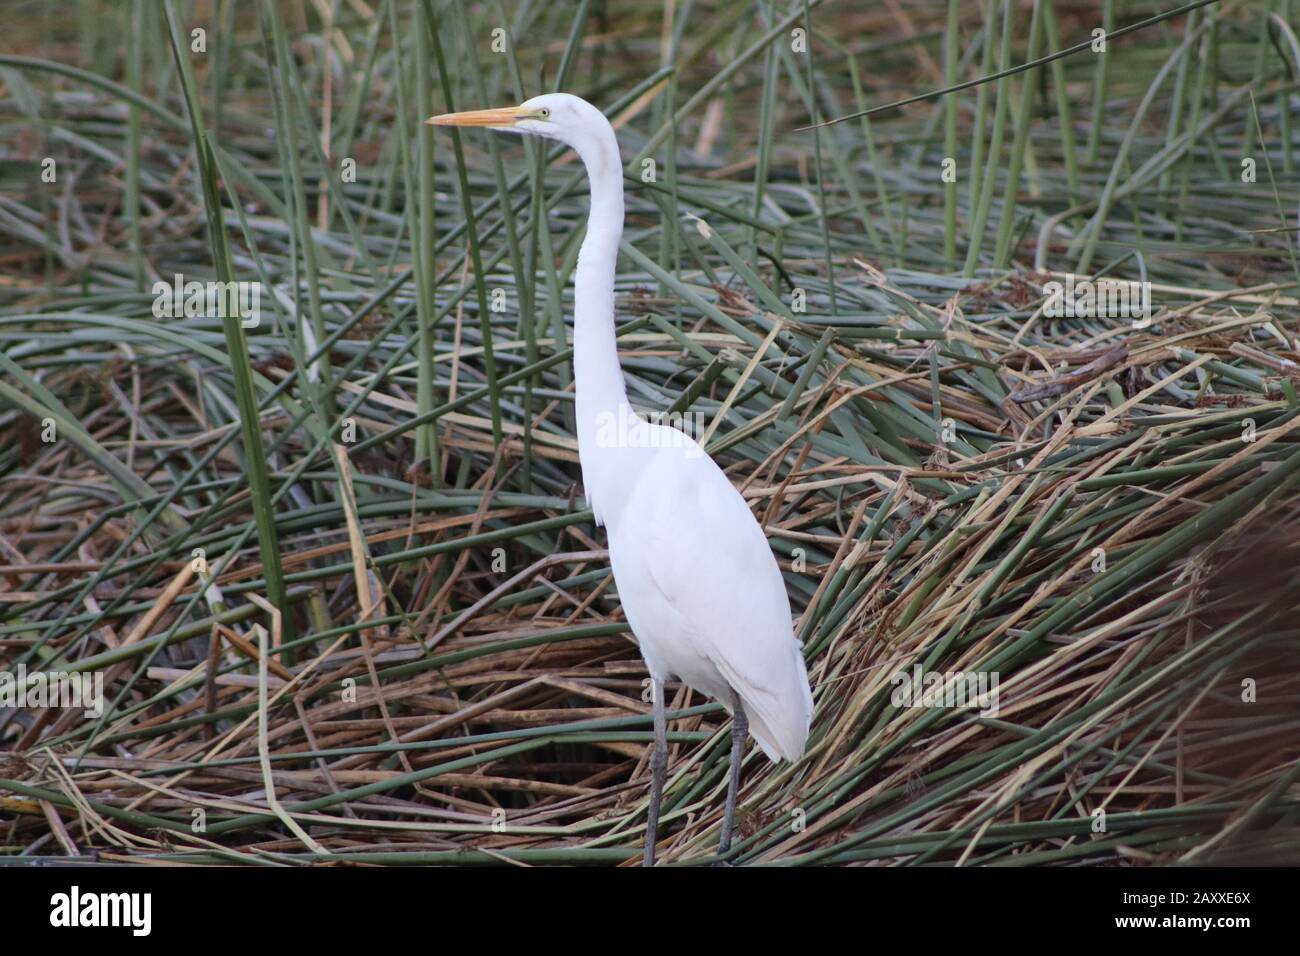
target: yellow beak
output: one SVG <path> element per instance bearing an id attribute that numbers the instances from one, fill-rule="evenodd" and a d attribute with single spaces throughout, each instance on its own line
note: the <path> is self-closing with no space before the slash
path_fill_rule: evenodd
<path id="1" fill-rule="evenodd" d="M 467 127 L 509 127 L 522 120 L 536 116 L 536 111 L 519 107 L 498 108 L 443 114 L 429 118 L 425 122 L 432 125 Z"/>

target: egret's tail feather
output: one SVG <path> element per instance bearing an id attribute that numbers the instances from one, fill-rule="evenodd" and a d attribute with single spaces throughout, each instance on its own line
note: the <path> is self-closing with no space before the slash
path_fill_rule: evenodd
<path id="1" fill-rule="evenodd" d="M 770 726 L 756 710 L 746 706 L 746 712 L 749 719 L 749 729 L 759 746 L 771 760 L 776 761 L 783 759 L 793 762 L 800 758 L 804 751 L 808 734 L 806 725 L 801 732 L 797 727 L 783 727 L 780 732 Z"/>
<path id="2" fill-rule="evenodd" d="M 802 655 L 796 650 L 794 654 L 795 662 L 788 675 L 788 686 L 783 694 L 774 693 L 766 688 L 757 688 L 744 682 L 732 668 L 720 662 L 720 668 L 728 679 L 734 692 L 739 695 L 749 721 L 750 732 L 766 755 L 774 761 L 782 759 L 796 761 L 803 755 L 809 734 L 813 709 L 813 701 Z"/>

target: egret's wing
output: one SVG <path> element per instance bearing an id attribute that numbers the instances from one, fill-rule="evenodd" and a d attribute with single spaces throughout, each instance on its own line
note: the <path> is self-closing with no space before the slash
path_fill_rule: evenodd
<path id="1" fill-rule="evenodd" d="M 644 498 L 654 519 L 642 523 L 645 561 L 655 587 L 678 614 L 682 626 L 741 697 L 755 736 L 770 755 L 795 759 L 803 751 L 813 706 L 800 644 L 794 636 L 785 583 L 765 535 L 740 494 L 709 456 L 698 453 L 659 455 L 637 486 L 651 489 Z"/>

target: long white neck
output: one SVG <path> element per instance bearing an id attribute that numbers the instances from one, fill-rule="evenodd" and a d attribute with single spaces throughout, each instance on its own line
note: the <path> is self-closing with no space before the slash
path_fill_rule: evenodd
<path id="1" fill-rule="evenodd" d="M 574 357 L 578 442 L 587 495 L 601 520 L 601 500 L 607 497 L 605 470 L 599 466 L 609 456 L 597 454 L 598 432 L 603 425 L 608 435 L 610 424 L 627 411 L 627 398 L 617 351 L 614 316 L 614 277 L 624 218 L 623 170 L 613 129 L 607 126 L 580 145 L 577 150 L 587 170 L 590 186 L 590 208 L 586 235 L 579 253 L 575 276 Z"/>

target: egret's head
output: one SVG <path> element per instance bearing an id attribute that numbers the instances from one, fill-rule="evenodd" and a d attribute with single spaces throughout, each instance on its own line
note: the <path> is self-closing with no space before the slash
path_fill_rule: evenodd
<path id="1" fill-rule="evenodd" d="M 501 131 L 533 135 L 558 141 L 580 152 L 591 140 L 602 140 L 612 135 L 612 129 L 604 116 L 598 109 L 579 97 L 563 92 L 533 97 L 519 106 L 444 114 L 425 120 L 429 124 L 445 126 L 478 127 Z"/>

